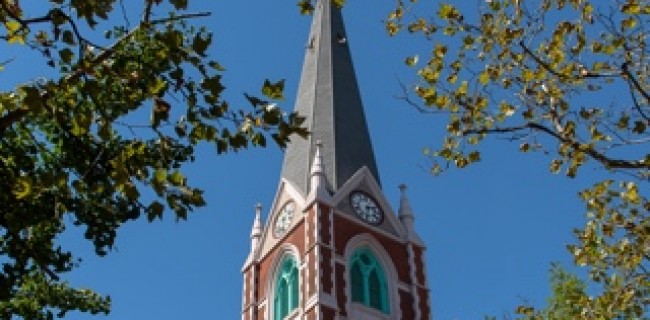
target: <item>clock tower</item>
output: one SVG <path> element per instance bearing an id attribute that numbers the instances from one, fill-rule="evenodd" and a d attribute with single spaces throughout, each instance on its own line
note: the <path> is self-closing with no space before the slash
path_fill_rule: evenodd
<path id="1" fill-rule="evenodd" d="M 286 150 L 278 189 L 265 223 L 262 222 L 262 208 L 257 206 L 251 237 L 251 251 L 242 269 L 243 277 L 242 320 L 320 319 L 361 320 L 367 319 L 390 320 L 432 319 L 424 260 L 425 247 L 414 228 L 414 215 L 406 195 L 406 186 L 400 186 L 401 196 L 396 214 L 383 193 L 350 54 L 349 45 L 340 10 L 328 0 L 317 0 L 296 101 L 296 111 L 306 118 L 306 125 L 311 133 L 307 139 L 294 137 Z"/>

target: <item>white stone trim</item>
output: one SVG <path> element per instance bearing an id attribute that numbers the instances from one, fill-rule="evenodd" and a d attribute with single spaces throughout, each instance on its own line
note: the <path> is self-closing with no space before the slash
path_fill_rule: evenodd
<path id="1" fill-rule="evenodd" d="M 303 195 L 287 180 L 283 178 L 280 181 L 278 188 L 268 212 L 267 218 L 262 233 L 254 261 L 262 261 L 266 256 L 272 252 L 274 247 L 285 239 L 290 234 L 294 231 L 296 227 L 304 217 L 303 209 L 305 205 L 305 200 Z M 273 226 L 277 212 L 283 204 L 290 199 L 293 200 L 295 204 L 294 216 L 291 224 L 287 229 L 286 233 L 280 238 L 275 238 L 273 234 Z"/>
<path id="2" fill-rule="evenodd" d="M 415 262 L 413 247 L 412 243 L 408 243 L 407 246 L 408 261 L 409 267 L 409 274 L 411 281 L 411 286 L 410 291 L 413 297 L 413 306 L 416 319 L 421 319 L 421 311 L 419 307 L 419 303 L 418 284 L 416 273 L 417 268 Z"/>
<path id="3" fill-rule="evenodd" d="M 334 207 L 330 207 L 328 211 L 327 218 L 329 222 L 329 235 L 330 237 L 328 245 L 330 252 L 330 263 L 331 273 L 330 277 L 331 281 L 332 289 L 331 295 L 334 302 L 334 306 L 333 307 L 337 314 L 339 310 L 338 306 L 337 291 L 337 276 L 335 259 L 337 255 L 334 245 L 334 239 L 335 237 L 333 225 L 334 221 L 333 216 Z"/>
<path id="4" fill-rule="evenodd" d="M 423 286 L 421 284 L 420 287 L 423 287 L 427 292 L 427 299 L 426 304 L 428 307 L 430 315 L 433 319 L 433 310 L 431 302 L 432 297 L 431 296 L 432 294 L 430 289 L 429 288 L 429 276 L 428 278 L 426 263 L 427 259 L 425 259 L 426 248 L 425 247 L 421 247 L 421 254 L 422 274 L 423 272 L 425 282 Z"/>
<path id="5" fill-rule="evenodd" d="M 243 274 L 243 285 L 241 297 L 242 297 L 242 302 L 241 306 L 242 314 L 242 319 L 244 319 L 245 309 L 246 305 L 245 304 L 246 300 L 246 296 L 247 280 L 246 282 L 247 277 L 245 271 Z"/>

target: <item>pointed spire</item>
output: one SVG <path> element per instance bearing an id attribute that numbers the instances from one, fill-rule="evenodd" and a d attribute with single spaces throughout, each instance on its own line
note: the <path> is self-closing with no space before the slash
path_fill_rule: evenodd
<path id="1" fill-rule="evenodd" d="M 253 255 L 257 250 L 262 233 L 262 224 L 261 217 L 262 205 L 258 202 L 255 209 L 255 218 L 254 220 L 250 238 L 251 238 L 251 255 Z"/>
<path id="2" fill-rule="evenodd" d="M 365 165 L 379 183 L 379 177 L 355 74 L 349 49 L 349 40 L 346 33 L 340 9 L 333 5 L 330 0 L 319 0 L 316 5 L 307 45 L 304 63 L 296 101 L 296 111 L 306 118 L 305 124 L 311 133 L 307 139 L 292 137 L 291 142 L 287 148 L 283 165 L 282 176 L 305 194 L 309 193 L 311 184 L 310 160 L 315 159 L 316 141 L 322 141 L 322 164 L 327 180 L 335 192 L 340 187 L 356 172 Z"/>
<path id="3" fill-rule="evenodd" d="M 261 217 L 262 205 L 259 203 L 257 203 L 255 209 L 255 216 L 250 236 L 251 240 L 251 247 L 250 252 L 242 268 L 242 271 L 248 268 L 254 261 L 259 248 L 262 235 L 263 227 L 263 223 Z"/>
<path id="4" fill-rule="evenodd" d="M 316 200 L 319 200 L 327 203 L 331 202 L 330 188 L 327 178 L 326 170 L 323 164 L 323 158 L 321 154 L 321 150 L 323 146 L 322 142 L 319 139 L 316 143 L 316 148 L 313 161 L 312 160 L 310 189 L 307 199 L 307 203 L 310 203 Z"/>
<path id="5" fill-rule="evenodd" d="M 412 209 L 406 193 L 407 187 L 405 184 L 400 184 L 399 188 L 401 192 L 400 202 L 400 206 L 398 210 L 398 217 L 405 229 L 407 238 L 410 241 L 417 243 L 422 243 L 414 228 L 414 217 Z"/>

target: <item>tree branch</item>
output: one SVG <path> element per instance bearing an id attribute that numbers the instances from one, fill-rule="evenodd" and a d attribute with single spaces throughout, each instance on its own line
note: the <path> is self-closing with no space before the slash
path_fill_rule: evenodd
<path id="1" fill-rule="evenodd" d="M 563 80 L 575 80 L 574 78 L 564 74 L 560 73 L 554 69 L 547 63 L 539 57 L 531 50 L 526 46 L 523 41 L 519 41 L 519 46 L 523 49 L 526 54 L 533 58 L 533 60 L 541 66 L 546 70 L 555 76 Z M 587 70 L 583 70 L 575 77 L 578 79 L 594 78 L 613 77 L 618 77 L 621 75 L 617 73 L 594 73 Z"/>
<path id="2" fill-rule="evenodd" d="M 92 59 L 92 64 L 96 65 L 111 57 L 114 53 L 114 48 L 125 41 L 128 41 L 143 25 L 142 23 L 121 38 L 108 48 L 103 50 L 101 53 Z M 17 109 L 9 112 L 0 118 L 0 138 L 3 137 L 5 130 L 28 114 L 28 109 Z M 148 25 L 160 24 L 172 21 L 201 17 L 206 17 L 212 14 L 208 12 L 199 12 L 175 16 L 168 18 L 149 21 Z M 11 17 L 25 26 L 30 23 L 35 23 L 52 21 L 53 10 L 45 16 L 32 19 L 23 20 L 16 16 Z M 91 43 L 83 37 L 70 17 L 61 12 L 71 25 L 74 33 L 81 42 Z M 85 73 L 85 70 L 79 69 L 63 78 L 68 81 L 75 81 Z M 8 9 L 5 2 L 0 1 L 0 7 L 11 16 L 13 14 Z"/>
<path id="3" fill-rule="evenodd" d="M 503 134 L 516 132 L 524 130 L 533 130 L 545 133 L 564 143 L 568 144 L 575 150 L 583 152 L 604 165 L 608 168 L 629 169 L 650 169 L 650 164 L 642 160 L 636 161 L 610 158 L 594 149 L 593 147 L 563 136 L 545 126 L 533 122 L 529 122 L 521 126 L 501 128 L 481 128 L 464 130 L 461 135 L 480 134 L 488 134 L 490 133 Z"/>
<path id="4" fill-rule="evenodd" d="M 632 85 L 646 100 L 646 101 L 650 102 L 650 93 L 644 90 L 642 86 L 630 71 L 629 69 L 628 62 L 624 62 L 621 67 L 623 73 L 627 78 Z M 650 121 L 650 117 L 644 113 L 633 92 L 632 93 L 633 98 L 635 106 L 637 110 L 640 114 L 646 121 Z"/>
<path id="5" fill-rule="evenodd" d="M 438 113 L 439 113 L 438 110 L 433 110 L 429 108 L 426 108 L 415 102 L 411 99 L 409 95 L 409 91 L 404 83 L 398 78 L 397 79 L 398 83 L 400 87 L 403 92 L 403 96 L 393 96 L 397 99 L 403 100 L 404 101 L 409 105 L 417 110 L 418 112 L 427 114 Z"/>
<path id="6" fill-rule="evenodd" d="M 212 14 L 208 12 L 199 12 L 197 13 L 193 13 L 175 16 L 173 17 L 155 20 L 152 20 L 148 22 L 142 22 L 117 41 L 112 45 L 98 55 L 92 59 L 92 64 L 95 65 L 102 63 L 113 55 L 115 51 L 113 49 L 122 43 L 131 39 L 137 31 L 141 29 L 145 25 L 151 25 L 160 24 L 168 22 L 181 20 L 200 17 L 206 17 Z M 77 69 L 76 71 L 70 74 L 66 78 L 66 80 L 75 81 L 86 72 L 82 69 Z"/>

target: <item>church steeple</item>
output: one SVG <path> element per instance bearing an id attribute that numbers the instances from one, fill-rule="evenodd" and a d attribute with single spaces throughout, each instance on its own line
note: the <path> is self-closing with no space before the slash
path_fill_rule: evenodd
<path id="1" fill-rule="evenodd" d="M 349 48 L 349 45 L 340 9 L 327 0 L 318 0 L 316 6 L 307 46 L 295 108 L 299 114 L 306 117 L 306 124 L 311 134 L 306 140 L 298 137 L 293 138 L 286 151 L 281 176 L 306 195 L 309 191 L 311 161 L 314 157 L 317 140 L 322 142 L 323 165 L 329 182 L 334 191 L 341 187 L 354 173 L 365 165 L 379 184 L 379 177 Z"/>
<path id="2" fill-rule="evenodd" d="M 343 320 L 362 319 L 391 320 L 405 319 L 422 320 L 431 318 L 425 263 L 425 247 L 415 231 L 413 211 L 403 189 L 398 217 L 381 189 L 377 168 L 350 54 L 349 41 L 344 28 L 340 9 L 332 5 L 333 0 L 311 0 L 316 2 L 296 104 L 296 111 L 306 118 L 306 124 L 311 134 L 307 139 L 293 138 L 286 151 L 278 190 L 271 205 L 266 223 L 262 222 L 258 208 L 251 238 L 251 253 L 243 268 L 243 291 L 242 320 L 277 320 L 300 319 Z"/>

